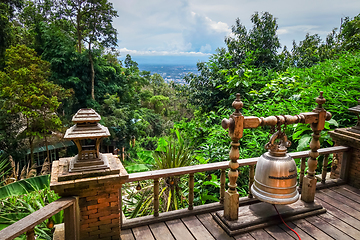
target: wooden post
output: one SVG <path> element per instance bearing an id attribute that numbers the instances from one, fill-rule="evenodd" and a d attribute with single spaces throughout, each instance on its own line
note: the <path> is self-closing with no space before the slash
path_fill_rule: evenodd
<path id="1" fill-rule="evenodd" d="M 26 232 L 26 240 L 35 240 L 35 237 L 34 228 L 31 229 Z"/>
<path id="2" fill-rule="evenodd" d="M 301 189 L 303 184 L 303 180 L 305 172 L 306 162 L 306 158 L 304 157 L 302 158 L 301 159 L 300 173 L 299 184 L 299 188 Z"/>
<path id="3" fill-rule="evenodd" d="M 157 178 L 155 179 L 154 180 L 154 216 L 157 217 L 159 216 L 159 179 Z"/>
<path id="4" fill-rule="evenodd" d="M 239 140 L 243 135 L 244 121 L 244 117 L 240 111 L 243 105 L 242 101 L 240 99 L 240 93 L 236 93 L 236 98 L 232 105 L 235 109 L 235 111 L 230 117 L 230 119 L 222 119 L 222 127 L 225 129 L 229 129 L 229 135 L 232 141 L 231 144 L 231 149 L 229 155 L 230 160 L 229 165 L 230 169 L 228 173 L 229 181 L 228 187 L 230 188 L 225 192 L 224 203 L 224 217 L 230 221 L 238 219 L 239 201 L 239 195 L 236 189 L 237 185 L 236 182 L 239 174 L 238 171 L 239 164 L 237 161 L 239 158 L 239 149 L 238 149 L 240 145 Z"/>
<path id="5" fill-rule="evenodd" d="M 351 152 L 344 152 L 342 155 L 341 165 L 340 174 L 340 179 L 342 179 L 347 182 L 349 178 L 349 172 L 351 157 Z"/>
<path id="6" fill-rule="evenodd" d="M 124 163 L 125 160 L 125 147 L 122 147 L 122 158 L 121 158 Z"/>
<path id="7" fill-rule="evenodd" d="M 328 164 L 328 159 L 329 155 L 327 153 L 326 155 L 324 155 L 323 162 L 322 175 L 322 179 L 321 181 L 324 185 L 326 181 L 327 170 Z"/>
<path id="8" fill-rule="evenodd" d="M 312 138 L 310 143 L 310 147 L 311 151 L 309 153 L 308 166 L 307 175 L 303 179 L 303 184 L 302 188 L 301 199 L 305 202 L 313 202 L 315 197 L 316 185 L 317 180 L 315 176 L 315 173 L 317 166 L 318 161 L 317 160 L 319 154 L 317 150 L 320 148 L 320 142 L 319 140 L 321 131 L 324 130 L 325 120 L 330 120 L 332 114 L 328 114 L 322 106 L 326 101 L 323 96 L 323 92 L 320 92 L 320 96 L 316 100 L 318 106 L 312 111 L 318 114 L 317 122 L 310 124 L 313 131 Z"/>
<path id="9" fill-rule="evenodd" d="M 188 201 L 189 199 L 189 204 L 188 208 L 189 210 L 193 210 L 193 206 L 194 194 L 194 175 L 195 174 L 191 173 L 189 175 L 189 196 L 187 197 L 189 197 Z"/>
<path id="10" fill-rule="evenodd" d="M 251 187 L 254 181 L 255 170 L 255 166 L 253 165 L 248 166 L 250 167 L 249 170 L 249 192 L 248 196 L 249 198 L 253 198 L 252 192 L 251 191 Z"/>
<path id="11" fill-rule="evenodd" d="M 119 207 L 118 207 L 120 215 L 119 218 L 119 226 L 120 230 L 121 230 L 123 223 L 123 218 L 124 216 L 122 208 L 122 184 L 121 187 L 119 189 L 119 199 L 118 201 Z"/>
<path id="12" fill-rule="evenodd" d="M 225 189 L 225 185 L 226 179 L 225 169 L 221 169 L 220 182 L 220 203 L 223 204 L 224 204 Z"/>
<path id="13" fill-rule="evenodd" d="M 76 200 L 74 204 L 65 209 L 64 210 L 64 215 L 65 235 L 65 239 L 74 240 L 80 240 L 80 215 L 79 202 L 79 198 L 77 197 L 73 197 L 77 199 Z"/>

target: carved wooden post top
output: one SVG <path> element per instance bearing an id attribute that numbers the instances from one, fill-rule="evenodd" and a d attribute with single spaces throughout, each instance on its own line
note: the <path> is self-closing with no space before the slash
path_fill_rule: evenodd
<path id="1" fill-rule="evenodd" d="M 240 94 L 238 93 L 237 92 L 236 97 L 236 98 L 232 104 L 232 105 L 235 109 L 235 113 L 231 114 L 229 119 L 223 119 L 222 122 L 222 127 L 225 129 L 229 129 L 229 135 L 233 142 L 237 142 L 242 136 L 244 127 L 243 126 L 244 121 L 244 117 L 240 111 L 240 110 L 243 106 L 243 103 L 240 98 Z"/>
<path id="2" fill-rule="evenodd" d="M 244 116 L 240 113 L 240 109 L 244 106 L 240 99 L 240 94 L 236 94 L 236 99 L 232 105 L 236 110 L 230 117 L 229 119 L 222 119 L 222 127 L 225 129 L 229 129 L 229 135 L 232 139 L 236 137 L 238 140 L 242 137 L 242 133 L 243 129 L 256 128 L 260 126 L 273 126 L 285 124 L 293 124 L 298 123 L 311 124 L 319 130 L 323 129 L 325 124 L 325 120 L 327 121 L 332 118 L 332 114 L 326 111 L 322 106 L 327 100 L 323 97 L 323 92 L 320 92 L 320 96 L 315 99 L 318 105 L 312 112 L 301 113 L 297 115 L 284 115 L 264 117 Z M 241 116 L 243 124 L 241 125 L 237 125 L 238 127 L 242 127 L 242 129 L 236 129 L 235 124 L 235 118 Z"/>
<path id="3" fill-rule="evenodd" d="M 315 100 L 318 105 L 313 111 L 313 112 L 318 114 L 318 119 L 312 123 L 311 122 L 311 127 L 313 131 L 320 131 L 324 129 L 325 123 L 326 120 L 330 120 L 332 116 L 330 112 L 328 112 L 324 109 L 322 105 L 326 102 L 326 100 L 323 96 L 323 91 L 320 91 L 320 95 Z"/>

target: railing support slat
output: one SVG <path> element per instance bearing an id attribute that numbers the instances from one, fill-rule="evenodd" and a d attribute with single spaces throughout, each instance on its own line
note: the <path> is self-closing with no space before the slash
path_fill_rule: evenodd
<path id="1" fill-rule="evenodd" d="M 155 179 L 154 180 L 154 216 L 157 217 L 159 216 L 159 179 L 157 178 Z"/>
<path id="2" fill-rule="evenodd" d="M 301 195 L 301 199 L 305 202 L 309 203 L 314 201 L 315 197 L 316 187 L 317 180 L 315 176 L 318 162 L 318 156 L 321 154 L 317 151 L 320 149 L 320 142 L 319 140 L 321 131 L 323 130 L 325 125 L 325 121 L 331 119 L 331 114 L 326 112 L 326 111 L 322 106 L 326 101 L 323 96 L 323 92 L 320 92 L 320 96 L 316 100 L 318 106 L 312 111 L 317 113 L 318 117 L 317 122 L 311 123 L 311 128 L 313 132 L 311 141 L 309 145 L 310 149 L 308 161 L 308 167 L 306 176 L 304 176 L 302 190 Z"/>
<path id="3" fill-rule="evenodd" d="M 328 154 L 324 156 L 323 161 L 322 175 L 322 179 L 321 181 L 324 185 L 326 181 L 327 170 L 328 164 L 328 159 L 329 155 Z"/>
<path id="4" fill-rule="evenodd" d="M 193 206 L 194 194 L 194 174 L 192 173 L 190 174 L 189 175 L 189 204 L 188 208 L 189 210 L 193 210 Z"/>
<path id="5" fill-rule="evenodd" d="M 306 157 L 303 157 L 302 159 L 301 157 L 300 173 L 299 184 L 299 188 L 301 189 L 303 184 L 303 180 L 305 172 L 306 162 Z"/>
<path id="6" fill-rule="evenodd" d="M 65 235 L 65 239 L 74 240 L 80 240 L 80 215 L 79 202 L 79 198 L 75 196 L 75 203 L 68 207 L 69 208 L 64 209 L 64 217 Z"/>
<path id="7" fill-rule="evenodd" d="M 122 186 L 124 185 L 121 185 L 121 188 L 119 190 L 119 204 L 120 220 L 120 230 L 123 224 L 123 216 L 124 218 L 122 207 Z"/>
<path id="8" fill-rule="evenodd" d="M 221 169 L 220 182 L 220 203 L 222 204 L 224 203 L 225 189 L 226 176 L 225 171 L 226 173 L 225 169 Z"/>
<path id="9" fill-rule="evenodd" d="M 254 172 L 255 167 L 254 165 L 250 165 L 249 168 L 249 191 L 248 196 L 249 198 L 253 198 L 252 192 L 251 191 L 251 187 L 254 181 L 255 170 Z"/>
<path id="10" fill-rule="evenodd" d="M 26 240 L 35 240 L 35 235 L 34 228 L 31 229 L 26 232 Z"/>

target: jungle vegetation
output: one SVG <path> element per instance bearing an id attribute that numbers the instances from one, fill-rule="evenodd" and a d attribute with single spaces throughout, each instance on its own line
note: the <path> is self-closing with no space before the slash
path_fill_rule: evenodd
<path id="1" fill-rule="evenodd" d="M 355 125 L 356 118 L 346 110 L 357 104 L 360 94 L 360 15 L 346 18 L 340 29 L 334 29 L 324 40 L 318 35 L 306 34 L 303 40 L 290 46 L 282 46 L 277 35 L 278 26 L 275 17 L 269 13 L 254 13 L 251 18 L 253 26 L 248 30 L 237 18 L 232 28 L 232 36 L 224 38 L 226 47 L 218 49 L 208 60 L 197 64 L 199 75 L 189 74 L 185 77 L 186 85 L 166 83 L 160 75 L 139 70 L 137 63 L 128 54 L 124 62 L 117 60 L 121 53 L 117 49 L 117 33 L 111 22 L 118 15 L 110 2 L 106 0 L 53 1 L 49 0 L 6 0 L 0 2 L 0 157 L 0 185 L 7 185 L 5 180 L 10 175 L 17 180 L 21 179 L 18 164 L 29 148 L 33 156 L 34 142 L 46 142 L 50 131 L 63 132 L 72 125 L 71 118 L 81 107 L 94 108 L 102 117 L 101 123 L 109 128 L 112 136 L 103 142 L 104 146 L 116 143 L 115 147 L 126 151 L 124 164 L 129 173 L 133 172 L 221 161 L 228 161 L 229 139 L 226 131 L 221 128 L 221 120 L 228 117 L 233 111 L 231 105 L 236 93 L 240 93 L 244 105 L 242 111 L 245 116 L 264 116 L 310 112 L 316 105 L 314 100 L 322 90 L 326 99 L 325 109 L 333 113 L 333 119 L 327 123 L 321 139 L 322 147 L 331 146 L 332 142 L 326 132 L 333 128 Z M 23 197 L 0 196 L 0 228 L 18 219 L 10 209 L 22 209 L 25 216 L 55 198 L 54 194 L 46 187 L 41 191 L 18 193 Z M 186 207 L 186 178 L 161 179 L 161 212 Z M 219 172 L 195 174 L 195 205 L 217 201 L 219 196 Z M 136 192 L 132 186 L 125 189 L 130 196 L 123 208 L 127 216 L 132 217 L 151 213 L 150 182 L 141 182 L 142 190 Z M 246 158 L 260 156 L 269 137 L 270 128 L 246 130 L 240 144 L 240 158 Z M 293 143 L 289 151 L 308 149 L 311 133 L 309 126 L 298 124 L 286 127 L 286 132 Z M 244 196 L 247 192 L 247 169 L 243 168 L 238 181 L 238 191 Z M 47 239 L 52 234 L 44 226 L 36 231 Z M 53 219 L 61 222 L 61 215 Z M 32 156 L 28 165 L 34 164 Z M 132 144 L 134 137 L 137 144 Z"/>

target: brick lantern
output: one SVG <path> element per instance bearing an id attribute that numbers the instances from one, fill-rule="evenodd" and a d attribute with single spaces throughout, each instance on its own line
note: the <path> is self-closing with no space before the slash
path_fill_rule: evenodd
<path id="1" fill-rule="evenodd" d="M 109 169 L 109 166 L 107 158 L 99 152 L 101 140 L 106 137 L 109 137 L 110 135 L 108 128 L 103 126 L 99 122 L 101 119 L 100 115 L 92 109 L 81 109 L 73 116 L 72 121 L 76 124 L 67 130 L 64 136 L 64 139 L 68 139 L 73 141 L 76 145 L 78 149 L 78 154 L 71 162 L 69 168 L 69 172 L 80 172 L 85 171 L 105 169 Z"/>
<path id="2" fill-rule="evenodd" d="M 101 141 L 104 137 L 110 136 L 108 129 L 99 123 L 101 116 L 92 109 L 80 109 L 71 120 L 76 124 L 66 131 L 64 138 L 73 140 L 78 149 L 78 153 L 75 157 L 63 158 L 53 162 L 50 187 L 61 197 L 72 196 L 77 197 L 77 215 L 76 237 L 72 233 L 64 239 L 120 239 L 120 226 L 122 217 L 120 208 L 121 204 L 121 186 L 129 176 L 117 156 L 112 154 L 101 154 L 99 150 Z M 67 227 L 67 223 L 66 219 L 75 217 L 64 212 L 65 226 L 65 230 Z"/>

